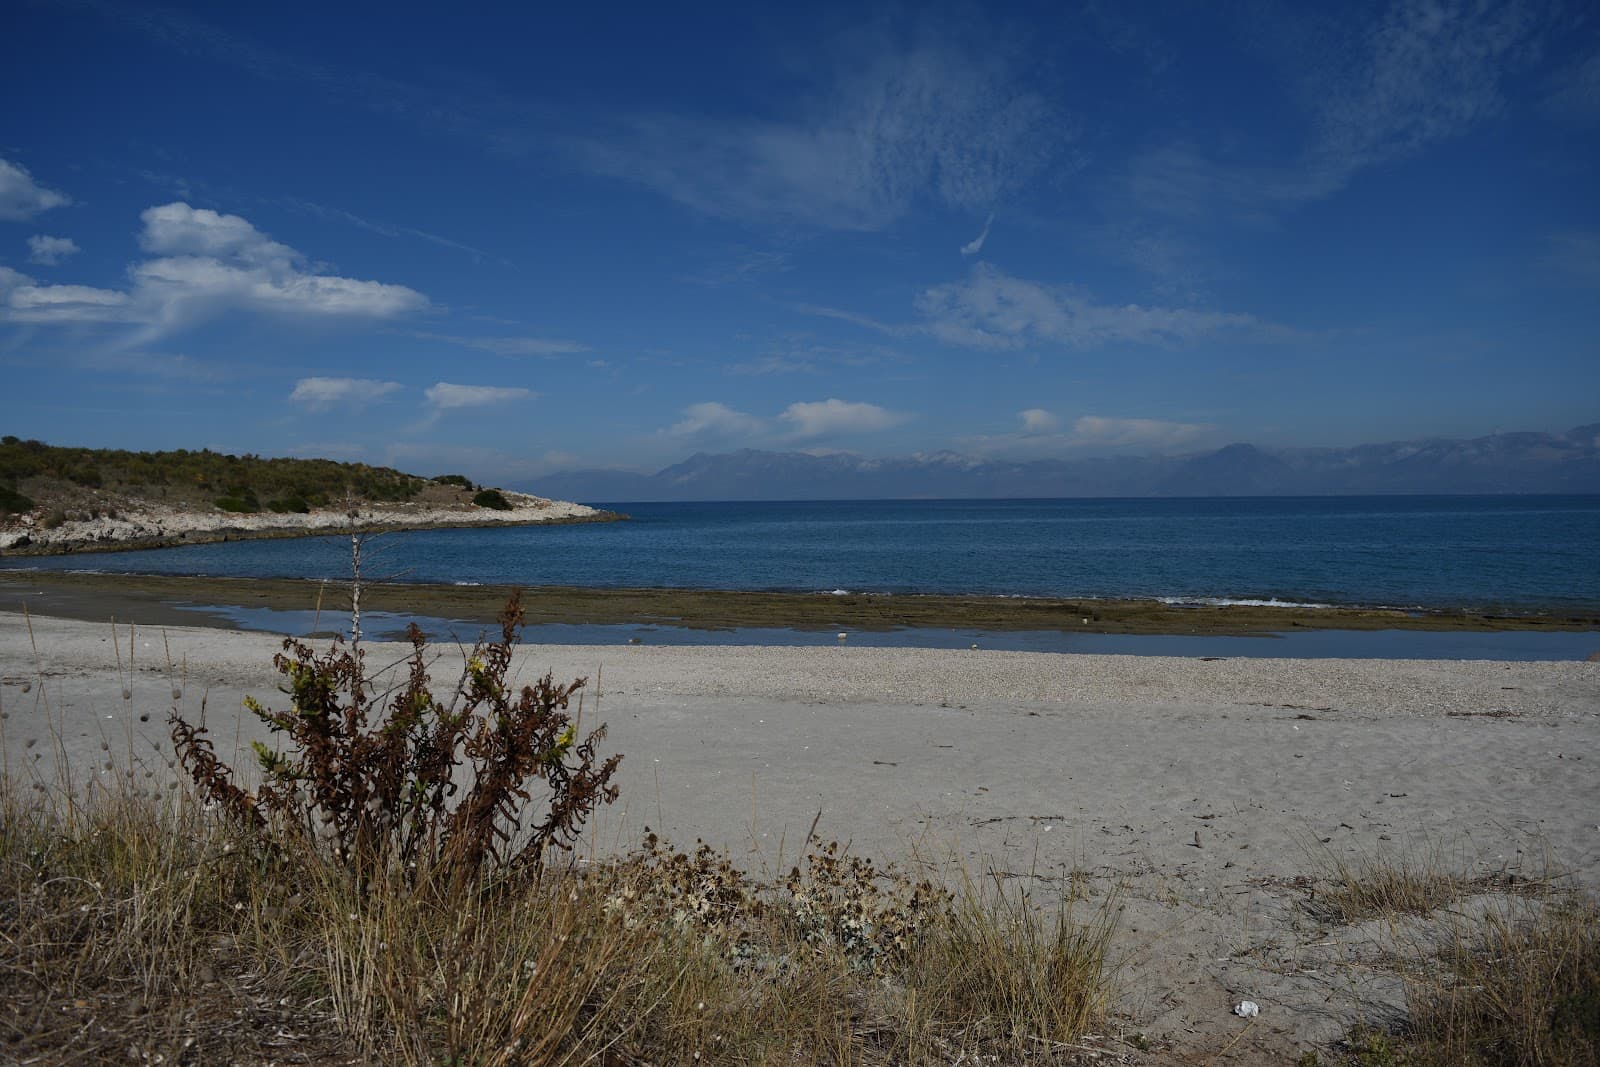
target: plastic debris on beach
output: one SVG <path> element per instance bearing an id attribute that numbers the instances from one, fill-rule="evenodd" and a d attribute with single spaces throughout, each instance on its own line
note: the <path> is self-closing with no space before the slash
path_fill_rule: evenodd
<path id="1" fill-rule="evenodd" d="M 1234 1007 L 1233 1012 L 1236 1015 L 1243 1018 L 1254 1018 L 1258 1016 L 1260 1011 L 1259 1007 L 1255 1002 L 1248 1000 L 1244 1000 Z"/>

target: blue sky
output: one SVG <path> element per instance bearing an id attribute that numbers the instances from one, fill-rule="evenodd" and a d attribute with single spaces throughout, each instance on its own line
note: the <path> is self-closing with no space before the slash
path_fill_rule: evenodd
<path id="1" fill-rule="evenodd" d="M 81 0 L 11 6 L 0 47 L 0 355 L 4 432 L 74 444 L 336 456 L 509 483 L 572 466 L 655 470 L 694 452 L 748 447 L 893 455 L 941 450 L 1013 458 L 1194 450 L 1235 441 L 1304 446 L 1568 427 L 1600 419 L 1600 28 L 1589 4 L 1411 2 L 1363 5 L 1236 3 L 719 7 L 479 12 L 462 5 L 146 5 Z"/>

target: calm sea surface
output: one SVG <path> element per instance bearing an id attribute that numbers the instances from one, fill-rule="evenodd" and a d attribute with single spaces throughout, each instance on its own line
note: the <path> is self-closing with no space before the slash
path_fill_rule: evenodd
<path id="1" fill-rule="evenodd" d="M 1523 611 L 1590 612 L 1600 610 L 1600 497 L 1254 498 L 1250 499 L 611 504 L 633 520 L 616 524 L 428 531 L 387 535 L 377 540 L 368 573 L 412 581 L 911 593 L 971 593 L 1038 596 L 1205 599 Z M 0 566 L 220 576 L 343 578 L 348 572 L 348 538 L 245 541 L 147 551 L 0 561 Z"/>

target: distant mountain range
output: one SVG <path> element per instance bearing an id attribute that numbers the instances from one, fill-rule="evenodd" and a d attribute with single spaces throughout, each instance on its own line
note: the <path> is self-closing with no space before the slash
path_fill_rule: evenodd
<path id="1" fill-rule="evenodd" d="M 1125 456 L 1016 462 L 978 459 L 949 451 L 878 460 L 850 454 L 816 455 L 746 449 L 722 454 L 700 453 L 651 475 L 611 470 L 578 470 L 551 475 L 519 487 L 552 498 L 587 502 L 733 500 L 1011 498 L 1520 493 L 1562 494 L 1600 493 L 1600 426 L 1600 422 L 1561 433 L 1515 432 L 1464 440 L 1426 439 L 1342 448 L 1265 449 L 1245 443 L 1180 456 Z"/>

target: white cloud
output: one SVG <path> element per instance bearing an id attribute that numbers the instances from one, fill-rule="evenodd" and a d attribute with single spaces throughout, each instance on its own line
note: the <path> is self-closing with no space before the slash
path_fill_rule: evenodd
<path id="1" fill-rule="evenodd" d="M 1022 424 L 1022 431 L 1027 434 L 1036 434 L 1052 432 L 1059 426 L 1059 418 L 1051 412 L 1042 409 L 1034 408 L 1021 411 L 1018 416 Z"/>
<path id="2" fill-rule="evenodd" d="M 290 401 L 301 405 L 312 411 L 324 411 L 336 406 L 363 407 L 382 400 L 403 388 L 399 382 L 343 377 L 309 377 L 299 379 L 289 397 Z"/>
<path id="3" fill-rule="evenodd" d="M 589 346 L 569 340 L 534 337 L 473 337 L 427 333 L 417 333 L 419 337 L 430 340 L 438 340 L 504 356 L 546 356 L 583 353 L 591 350 Z"/>
<path id="4" fill-rule="evenodd" d="M 426 298 L 408 287 L 310 272 L 303 267 L 303 258 L 291 248 L 271 240 L 243 218 L 176 203 L 149 208 L 141 216 L 145 224 L 140 243 L 149 251 L 166 254 L 131 268 L 136 293 L 155 306 L 164 322 L 189 317 L 196 313 L 229 306 L 287 315 L 389 318 L 426 306 Z"/>
<path id="5" fill-rule="evenodd" d="M 0 320 L 25 323 L 78 322 L 112 322 L 127 321 L 131 315 L 131 300 L 125 293 L 76 285 L 39 286 L 32 277 L 0 265 Z"/>
<path id="6" fill-rule="evenodd" d="M 963 256 L 971 256 L 979 254 L 984 246 L 989 236 L 995 216 L 991 213 L 988 217 L 981 232 L 973 239 L 962 246 L 960 251 Z"/>
<path id="7" fill-rule="evenodd" d="M 663 432 L 674 436 L 707 440 L 775 443 L 807 441 L 825 437 L 865 433 L 886 429 L 905 421 L 906 416 L 871 404 L 848 402 L 831 398 L 825 401 L 792 403 L 774 418 L 765 418 L 739 411 L 717 402 L 698 403 L 683 409 L 684 418 Z"/>
<path id="8" fill-rule="evenodd" d="M 905 421 L 905 416 L 868 403 L 848 402 L 831 398 L 821 402 L 798 402 L 789 405 L 778 418 L 791 425 L 794 437 L 803 438 L 864 433 L 884 430 Z"/>
<path id="9" fill-rule="evenodd" d="M 670 434 L 684 437 L 748 438 L 760 435 L 766 430 L 766 420 L 733 409 L 719 402 L 704 402 L 691 405 L 683 410 L 684 418 L 665 431 Z"/>
<path id="10" fill-rule="evenodd" d="M 532 398 L 535 394 L 528 388 L 462 385 L 442 381 L 425 389 L 425 397 L 428 403 L 441 410 L 486 406 Z"/>
<path id="11" fill-rule="evenodd" d="M 140 216 L 144 226 L 140 236 L 141 247 L 150 252 L 165 255 L 229 257 L 245 262 L 292 261 L 297 258 L 293 250 L 268 238 L 241 216 L 222 214 L 209 209 L 196 209 L 183 201 L 147 208 Z"/>
<path id="12" fill-rule="evenodd" d="M 569 340 L 529 337 L 498 337 L 478 339 L 468 342 L 469 346 L 500 355 L 511 356 L 531 355 L 542 356 L 583 353 L 590 350 L 589 346 Z"/>
<path id="13" fill-rule="evenodd" d="M 1120 448 L 1137 447 L 1159 450 L 1191 445 L 1211 433 L 1215 428 L 1207 425 L 1137 418 L 1120 418 L 1100 416 L 1082 416 L 1073 423 L 1074 444 L 1085 446 L 1099 446 Z"/>
<path id="14" fill-rule="evenodd" d="M 785 117 L 745 118 L 659 115 L 640 117 L 575 145 L 579 161 L 595 171 L 649 186 L 695 210 L 714 216 L 764 222 L 794 222 L 841 230 L 876 230 L 890 224 L 921 200 L 964 209 L 987 209 L 1028 182 L 1057 156 L 1071 134 L 1056 108 L 1045 96 L 1023 89 L 1004 59 L 1014 50 L 973 29 L 958 42 L 923 33 L 911 44 L 866 36 L 850 41 L 837 61 L 811 64 L 825 72 L 818 91 L 790 96 L 811 104 Z"/>
<path id="15" fill-rule="evenodd" d="M 0 159 L 0 220 L 11 221 L 27 221 L 43 211 L 71 203 L 70 199 L 64 194 L 44 187 L 36 183 L 27 169 L 4 159 Z"/>
<path id="16" fill-rule="evenodd" d="M 963 439 L 960 446 L 975 455 L 1021 461 L 1099 453 L 1129 453 L 1142 454 L 1180 452 L 1213 442 L 1218 431 L 1213 425 L 1140 418 L 1125 418 L 1089 415 L 1076 418 L 1068 429 L 1058 432 L 1059 420 L 1053 415 L 1038 408 L 1018 413 L 1023 423 L 1021 432 Z"/>
<path id="17" fill-rule="evenodd" d="M 770 353 L 750 360 L 728 365 L 726 369 L 728 373 L 743 376 L 758 376 L 797 373 L 814 374 L 821 369 L 815 360 L 788 354 Z"/>
<path id="18" fill-rule="evenodd" d="M 1167 343 L 1189 341 L 1203 335 L 1223 331 L 1258 331 L 1268 327 L 1251 315 L 1189 309 L 1099 304 L 1072 286 L 1041 284 L 1009 276 L 991 266 L 979 264 L 965 280 L 930 288 L 917 300 L 926 321 L 926 330 L 947 343 L 978 348 L 1012 348 L 1041 343 L 1090 348 L 1113 343 Z"/>
<path id="19" fill-rule="evenodd" d="M 426 297 L 408 287 L 325 274 L 307 268 L 301 254 L 267 237 L 242 218 L 175 202 L 145 210 L 141 246 L 158 256 L 131 265 L 128 290 L 93 289 L 81 286 L 36 286 L 14 290 L 0 316 L 12 321 L 72 323 L 118 321 L 144 324 L 143 341 L 232 309 L 288 317 L 387 319 L 427 307 Z"/>
<path id="20" fill-rule="evenodd" d="M 81 250 L 72 239 L 42 235 L 36 235 L 29 237 L 30 261 L 49 266 L 56 265 Z"/>

